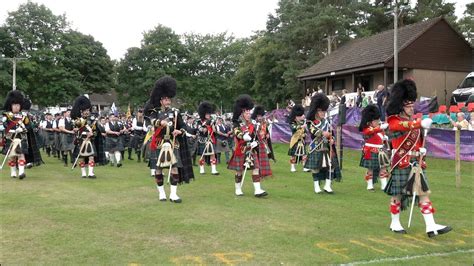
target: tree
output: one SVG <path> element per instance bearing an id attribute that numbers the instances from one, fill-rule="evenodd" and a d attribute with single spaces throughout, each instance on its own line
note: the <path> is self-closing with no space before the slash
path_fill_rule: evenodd
<path id="1" fill-rule="evenodd" d="M 473 47 L 474 45 L 474 36 L 473 38 L 474 31 L 473 33 L 474 25 L 474 3 L 471 3 L 466 5 L 466 9 L 463 14 L 465 16 L 459 20 L 459 26 L 460 30 L 465 37 L 471 44 Z"/>
<path id="2" fill-rule="evenodd" d="M 186 74 L 183 78 L 183 91 L 186 96 L 186 108 L 195 110 L 201 101 L 206 100 L 213 102 L 219 107 L 227 107 L 226 109 L 230 111 L 235 93 L 230 90 L 230 81 L 238 67 L 239 61 L 247 46 L 247 39 L 238 39 L 224 32 L 214 35 L 184 34 L 184 44 L 188 52 L 186 63 L 184 66 Z"/>
<path id="3" fill-rule="evenodd" d="M 21 57 L 28 58 L 17 65 L 17 80 L 18 88 L 28 94 L 35 104 L 43 105 L 70 104 L 72 99 L 82 93 L 89 92 L 103 92 L 109 90 L 112 85 L 112 67 L 110 59 L 101 44 L 95 41 L 91 36 L 87 36 L 69 29 L 69 24 L 64 15 L 56 16 L 47 8 L 43 5 L 28 2 L 19 7 L 17 11 L 11 12 L 0 29 L 0 53 L 6 57 Z M 11 80 L 11 66 L 3 62 L 0 66 L 0 92 L 4 94 L 10 89 L 8 78 Z"/>
<path id="4" fill-rule="evenodd" d="M 156 80 L 165 75 L 169 75 L 181 81 L 182 73 L 180 70 L 185 59 L 186 51 L 184 47 L 180 41 L 180 37 L 170 28 L 160 25 L 152 30 L 144 33 L 142 43 L 140 48 L 136 47 L 129 48 L 123 60 L 120 61 L 117 67 L 117 92 L 119 92 L 119 101 L 123 106 L 129 102 L 137 106 L 142 106 L 148 98 Z"/>

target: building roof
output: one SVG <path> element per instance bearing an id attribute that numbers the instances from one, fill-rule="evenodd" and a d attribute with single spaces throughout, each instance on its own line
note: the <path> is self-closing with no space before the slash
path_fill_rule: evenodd
<path id="1" fill-rule="evenodd" d="M 115 90 L 113 88 L 110 92 L 102 94 L 99 94 L 95 93 L 89 94 L 89 98 L 93 106 L 94 105 L 101 105 L 105 106 L 112 105 L 112 103 L 117 102 L 117 94 Z"/>
<path id="2" fill-rule="evenodd" d="M 370 66 L 380 67 L 388 61 L 393 58 L 393 30 L 388 30 L 372 36 L 353 40 L 342 46 L 332 53 L 319 61 L 319 62 L 303 71 L 298 77 L 304 79 L 331 72 Z M 441 17 L 436 18 L 398 28 L 398 46 L 400 52 L 402 50 L 439 21 L 445 19 Z"/>

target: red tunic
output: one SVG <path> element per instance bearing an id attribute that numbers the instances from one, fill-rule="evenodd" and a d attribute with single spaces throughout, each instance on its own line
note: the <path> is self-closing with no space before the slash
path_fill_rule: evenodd
<path id="1" fill-rule="evenodd" d="M 421 119 L 419 119 L 412 121 L 406 118 L 402 117 L 398 115 L 393 115 L 388 117 L 387 121 L 389 125 L 389 129 L 391 133 L 392 137 L 391 142 L 393 150 L 394 148 L 396 151 L 405 140 L 410 132 L 421 129 Z M 420 137 L 413 143 L 408 139 L 406 143 L 410 148 L 411 152 L 418 152 L 420 147 L 422 146 L 423 134 L 419 133 Z M 399 168 L 404 168 L 408 167 L 410 162 L 411 158 L 416 156 L 407 152 L 406 152 L 398 165 Z M 425 166 L 424 161 L 422 165 L 423 169 Z M 392 160 L 392 169 L 394 166 Z"/>
<path id="2" fill-rule="evenodd" d="M 383 146 L 383 141 L 382 137 L 384 136 L 384 131 L 379 127 L 374 127 L 368 126 L 363 129 L 362 133 L 365 140 L 364 149 L 363 147 L 364 157 L 366 159 L 370 159 L 371 157 L 371 153 L 378 153 L 380 148 L 384 147 Z"/>

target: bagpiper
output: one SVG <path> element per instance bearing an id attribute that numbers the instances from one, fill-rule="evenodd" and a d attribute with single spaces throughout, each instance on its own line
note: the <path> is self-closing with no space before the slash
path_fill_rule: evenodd
<path id="1" fill-rule="evenodd" d="M 45 115 L 45 119 L 40 123 L 40 127 L 43 135 L 43 146 L 45 149 L 48 156 L 49 157 L 50 157 L 54 142 L 54 136 L 53 121 L 53 117 L 51 113 L 46 113 Z"/>
<path id="2" fill-rule="evenodd" d="M 259 152 L 267 154 L 266 158 L 271 159 L 275 162 L 276 160 L 274 154 L 270 133 L 268 122 L 265 116 L 266 113 L 264 107 L 260 105 L 256 105 L 252 113 L 251 119 L 255 120 L 259 125 L 258 137 L 259 141 Z"/>
<path id="3" fill-rule="evenodd" d="M 200 119 L 198 122 L 198 128 L 199 132 L 197 154 L 201 156 L 199 162 L 200 174 L 205 174 L 205 168 L 206 160 L 208 157 L 211 167 L 211 175 L 220 175 L 216 167 L 217 163 L 216 154 L 216 135 L 215 121 L 211 119 L 211 115 L 216 111 L 214 105 L 206 101 L 205 101 L 200 104 L 198 108 L 198 112 Z"/>
<path id="4" fill-rule="evenodd" d="M 254 103 L 249 95 L 244 94 L 239 96 L 235 102 L 233 116 L 233 130 L 235 138 L 235 149 L 228 165 L 228 169 L 235 170 L 235 195 L 239 196 L 243 196 L 242 187 L 243 179 L 247 171 L 251 171 L 255 197 L 263 197 L 269 194 L 261 188 L 261 178 L 272 174 L 267 154 L 263 147 L 259 145 L 259 139 L 258 134 L 259 130 L 259 126 L 256 121 L 251 119 L 251 111 L 254 106 Z"/>
<path id="5" fill-rule="evenodd" d="M 26 176 L 25 171 L 26 159 L 25 157 L 28 153 L 28 148 L 27 128 L 30 127 L 30 121 L 28 116 L 22 112 L 25 100 L 22 92 L 18 90 L 13 90 L 8 93 L 4 105 L 5 113 L 4 111 L 2 120 L 5 131 L 5 145 L 3 149 L 3 153 L 5 157 L 1 166 L 2 169 L 7 159 L 10 167 L 12 178 L 16 178 L 18 174 L 19 179 L 24 179 Z M 18 172 L 16 171 L 18 166 Z"/>
<path id="6" fill-rule="evenodd" d="M 69 160 L 74 160 L 72 154 L 75 147 L 74 142 L 74 137 L 76 132 L 74 130 L 74 123 L 70 116 L 71 110 L 69 109 L 64 112 L 63 118 L 60 119 L 58 123 L 58 127 L 60 131 L 60 141 L 61 143 L 60 148 L 62 153 L 62 157 L 64 162 L 64 166 L 68 166 L 68 154 L 69 156 Z"/>
<path id="7" fill-rule="evenodd" d="M 383 191 L 387 183 L 388 173 L 387 168 L 389 165 L 389 161 L 387 153 L 387 148 L 384 144 L 388 139 L 384 132 L 388 127 L 388 123 L 381 123 L 380 119 L 381 115 L 379 109 L 376 105 L 369 105 L 363 109 L 361 121 L 359 126 L 359 130 L 363 136 L 364 142 L 360 164 L 361 167 L 368 168 L 365 176 L 365 180 L 367 184 L 367 190 L 374 191 L 374 185 L 380 178 L 381 186 Z"/>
<path id="8" fill-rule="evenodd" d="M 156 160 L 149 160 L 156 163 L 156 171 L 155 179 L 160 201 L 166 201 L 167 197 L 164 187 L 164 176 L 163 169 L 169 169 L 167 179 L 171 185 L 169 197 L 170 201 L 176 203 L 181 203 L 182 199 L 177 194 L 177 185 L 181 182 L 187 182 L 194 177 L 191 162 L 185 137 L 186 136 L 185 125 L 178 109 L 171 107 L 171 100 L 176 94 L 177 85 L 176 80 L 168 76 L 161 78 L 156 82 L 148 103 L 147 103 L 144 111 L 154 128 L 154 132 L 150 144 L 150 152 Z"/>
<path id="9" fill-rule="evenodd" d="M 74 131 L 76 132 L 75 147 L 73 154 L 73 158 L 75 158 L 72 168 L 73 168 L 78 164 L 81 170 L 81 177 L 95 179 L 96 175 L 94 174 L 95 160 L 95 156 L 97 156 L 97 149 L 94 144 L 94 139 L 97 133 L 96 120 L 91 120 L 91 110 L 92 106 L 90 100 L 85 96 L 78 96 L 75 100 L 71 112 L 71 117 L 74 121 Z M 88 171 L 86 170 L 86 166 L 88 167 Z"/>
<path id="10" fill-rule="evenodd" d="M 45 163 L 44 162 L 41 155 L 40 150 L 38 143 L 39 136 L 38 133 L 38 124 L 34 116 L 29 113 L 32 103 L 28 96 L 26 96 L 23 103 L 22 108 L 23 114 L 28 117 L 30 126 L 26 127 L 27 131 L 28 152 L 25 156 L 26 164 L 26 168 L 28 169 L 34 166 L 38 166 Z"/>
<path id="11" fill-rule="evenodd" d="M 430 191 L 428 185 L 425 172 L 426 164 L 424 160 L 426 153 L 426 148 L 424 148 L 424 143 L 426 136 L 422 130 L 426 132 L 431 126 L 432 120 L 428 118 L 423 120 L 413 118 L 414 110 L 414 103 L 417 98 L 417 90 L 415 82 L 409 79 L 405 79 L 394 84 L 390 94 L 387 110 L 389 129 L 389 138 L 392 144 L 391 177 L 385 189 L 386 193 L 391 196 L 390 203 L 391 221 L 390 230 L 396 233 L 406 233 L 400 222 L 400 211 L 405 209 L 408 204 L 410 196 L 416 196 L 418 200 L 420 209 L 426 225 L 426 232 L 429 237 L 433 237 L 437 235 L 447 233 L 453 229 L 448 226 L 440 225 L 435 223 L 433 215 L 435 211 L 429 198 Z"/>
<path id="12" fill-rule="evenodd" d="M 106 140 L 106 149 L 109 153 L 111 159 L 112 165 L 116 165 L 118 167 L 122 167 L 122 152 L 124 151 L 123 134 L 127 131 L 123 124 L 119 119 L 114 113 L 109 113 L 109 122 L 105 124 Z"/>
<path id="13" fill-rule="evenodd" d="M 295 104 L 292 108 L 288 118 L 289 123 L 291 128 L 292 134 L 289 147 L 288 155 L 291 156 L 290 161 L 291 166 L 290 171 L 292 172 L 296 172 L 295 165 L 306 160 L 306 148 L 305 146 L 306 130 L 304 110 L 303 106 L 299 104 Z"/>
<path id="14" fill-rule="evenodd" d="M 137 157 L 137 162 L 141 162 L 142 148 L 147 130 L 147 125 L 145 121 L 143 113 L 143 109 L 138 109 L 136 117 L 133 118 L 132 123 L 132 128 L 133 132 L 131 142 L 131 148 L 133 148 Z"/>
<path id="15" fill-rule="evenodd" d="M 305 168 L 310 169 L 312 173 L 314 187 L 314 191 L 318 194 L 322 192 L 320 188 L 320 182 L 325 181 L 325 184 L 323 189 L 326 193 L 333 194 L 333 191 L 331 185 L 333 180 L 338 182 L 342 179 L 342 175 L 340 169 L 335 147 L 333 133 L 331 125 L 327 117 L 326 117 L 330 102 L 327 96 L 322 93 L 316 93 L 312 98 L 307 117 L 307 127 L 312 140 L 308 146 L 308 157 L 305 163 Z"/>

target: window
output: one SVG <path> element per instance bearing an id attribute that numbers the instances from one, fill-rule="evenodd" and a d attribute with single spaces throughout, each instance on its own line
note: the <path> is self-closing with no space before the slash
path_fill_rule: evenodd
<path id="1" fill-rule="evenodd" d="M 332 91 L 341 90 L 345 89 L 345 80 L 343 79 L 339 79 L 337 80 L 333 80 L 332 83 Z"/>

